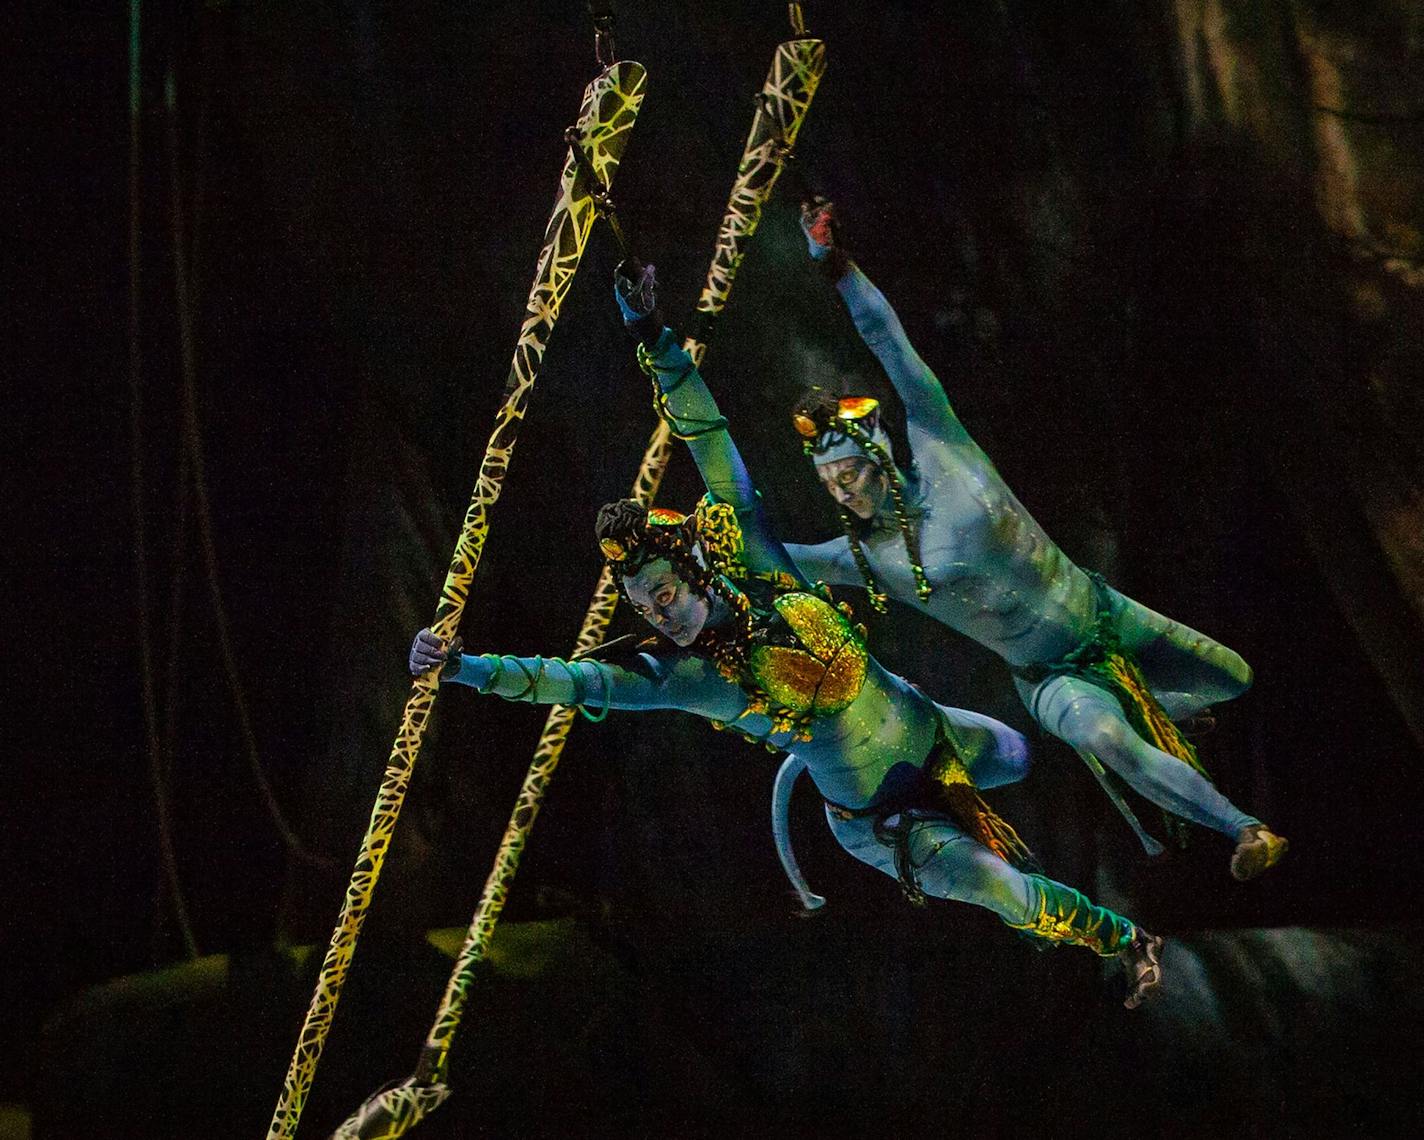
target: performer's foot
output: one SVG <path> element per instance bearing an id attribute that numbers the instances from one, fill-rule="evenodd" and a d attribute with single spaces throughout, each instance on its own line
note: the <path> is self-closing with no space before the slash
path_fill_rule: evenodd
<path id="1" fill-rule="evenodd" d="M 1128 989 L 1124 1004 L 1127 1009 L 1134 1009 L 1156 994 L 1162 984 L 1163 972 L 1161 961 L 1165 939 L 1159 936 L 1153 936 L 1139 928 L 1127 948 L 1118 955 L 1126 971 Z"/>
<path id="2" fill-rule="evenodd" d="M 1199 710 L 1175 722 L 1182 735 L 1189 740 L 1195 740 L 1213 733 L 1217 727 L 1217 720 L 1213 709 L 1209 707 Z"/>
<path id="3" fill-rule="evenodd" d="M 1238 842 L 1230 863 L 1230 870 L 1233 877 L 1239 881 L 1245 881 L 1255 878 L 1278 863 L 1285 855 L 1289 846 L 1288 840 L 1273 833 L 1266 825 L 1256 824 L 1244 828 L 1238 837 Z"/>

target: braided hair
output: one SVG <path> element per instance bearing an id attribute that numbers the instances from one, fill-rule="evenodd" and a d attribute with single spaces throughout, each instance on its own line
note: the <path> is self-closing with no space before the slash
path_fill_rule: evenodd
<path id="1" fill-rule="evenodd" d="M 848 438 L 884 475 L 916 585 L 917 596 L 924 602 L 933 591 L 920 559 L 919 535 L 906 500 L 905 480 L 891 454 L 873 438 L 881 419 L 878 402 L 868 398 L 839 397 L 816 385 L 804 390 L 791 409 L 792 422 L 803 439 L 803 451 L 815 464 L 818 450 L 825 450 L 827 437 L 832 444 Z M 838 502 L 837 510 L 852 556 L 866 586 L 872 606 L 877 612 L 886 613 L 888 597 L 879 587 L 864 551 L 862 540 L 871 527 L 869 521 L 860 519 Z M 847 409 L 850 405 L 859 405 L 853 416 Z"/>
<path id="2" fill-rule="evenodd" d="M 688 586 L 709 601 L 715 596 L 723 600 L 735 618 L 732 630 L 725 634 L 707 629 L 700 637 L 725 675 L 732 675 L 743 665 L 750 640 L 753 618 L 749 597 L 730 582 L 727 575 L 736 571 L 736 546 L 723 535 L 702 534 L 702 530 L 725 529 L 724 515 L 732 513 L 729 506 L 704 501 L 697 511 L 688 516 L 663 508 L 648 508 L 634 500 L 626 499 L 604 505 L 598 512 L 594 531 L 618 585 L 660 557 L 668 561 L 676 573 Z M 697 558 L 695 550 L 702 543 L 705 562 Z"/>

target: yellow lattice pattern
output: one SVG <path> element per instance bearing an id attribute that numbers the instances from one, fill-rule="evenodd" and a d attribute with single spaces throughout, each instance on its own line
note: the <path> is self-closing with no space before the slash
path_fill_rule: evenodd
<path id="1" fill-rule="evenodd" d="M 580 168 L 570 154 L 563 167 L 559 191 L 547 229 L 505 389 L 505 399 L 497 417 L 446 579 L 432 629 L 446 641 L 455 634 L 488 531 L 487 512 L 499 495 L 544 349 L 576 270 L 595 219 L 595 209 Z M 294 1136 L 391 838 L 438 688 L 438 676 L 433 673 L 414 681 L 373 812 L 269 1131 L 269 1140 Z M 585 88 L 577 126 L 596 173 L 605 186 L 611 185 L 645 91 L 646 73 L 640 64 L 624 61 L 605 70 Z"/>
<path id="2" fill-rule="evenodd" d="M 557 706 L 550 712 L 437 1017 L 426 1047 L 442 1059 L 433 1069 L 439 1073 L 459 1022 L 475 965 L 484 957 L 542 798 L 559 760 L 577 710 L 570 707 Z M 764 105 L 759 107 L 719 234 L 713 260 L 697 309 L 715 314 L 725 307 L 746 240 L 754 233 L 784 157 L 784 150 L 769 147 L 769 139 L 783 137 Z M 815 40 L 801 40 L 779 45 L 764 91 L 773 97 L 776 116 L 788 124 L 787 134 L 794 141 L 824 67 L 824 44 Z M 591 652 L 602 643 L 618 601 L 618 586 L 605 565 L 576 642 L 575 655 Z M 672 451 L 667 425 L 659 422 L 653 431 L 630 495 L 646 507 L 653 502 Z M 683 346 L 696 362 L 705 354 L 705 344 L 688 339 Z"/>
<path id="3" fill-rule="evenodd" d="M 771 145 L 777 140 L 794 141 L 825 66 L 824 43 L 804 38 L 779 45 L 764 90 L 765 101 L 758 110 L 721 227 L 714 256 L 697 309 L 713 316 L 725 307 L 747 241 L 756 229 L 787 152 L 785 145 Z M 566 705 L 551 709 L 427 1041 L 422 1056 L 423 1077 L 443 1082 L 448 1052 L 459 1025 L 477 964 L 485 957 L 531 829 L 571 729 L 576 710 Z M 605 565 L 576 641 L 575 656 L 592 652 L 603 642 L 618 601 L 618 586 Z M 671 438 L 667 426 L 659 421 L 651 435 L 630 496 L 647 507 L 653 502 L 671 455 Z M 705 344 L 689 337 L 682 346 L 699 365 L 705 353 Z M 403 1131 L 382 1133 L 393 1138 Z"/>
<path id="4" fill-rule="evenodd" d="M 396 1087 L 382 1091 L 371 1098 L 332 1134 L 331 1140 L 392 1140 L 403 1135 L 448 1098 L 450 1091 L 446 1085 L 424 1085 L 406 1081 Z"/>
<path id="5" fill-rule="evenodd" d="M 760 223 L 764 203 L 768 200 L 796 139 L 826 66 L 825 43 L 809 38 L 789 41 L 778 46 L 760 98 L 729 201 L 719 230 L 706 284 L 697 305 L 697 311 L 711 317 L 722 311 L 746 249 L 746 244 Z M 700 365 L 706 347 L 696 342 L 683 345 L 695 363 Z"/>
<path id="6" fill-rule="evenodd" d="M 560 758 L 577 712 L 573 706 L 554 706 L 550 711 L 491 869 L 426 1043 L 432 1073 L 443 1079 L 446 1056 L 460 1023 L 476 965 L 485 957 L 531 830 Z M 594 650 L 602 643 L 616 606 L 619 593 L 606 564 L 577 638 L 575 655 Z M 647 506 L 655 496 L 665 467 L 670 440 L 664 428 L 660 440 L 656 432 L 634 482 L 632 497 Z"/>

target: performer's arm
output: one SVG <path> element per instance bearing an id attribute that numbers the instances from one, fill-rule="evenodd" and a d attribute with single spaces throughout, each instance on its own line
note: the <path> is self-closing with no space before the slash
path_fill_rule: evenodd
<path id="1" fill-rule="evenodd" d="M 708 490 L 715 498 L 732 506 L 742 530 L 748 568 L 758 572 L 779 571 L 800 577 L 784 546 L 769 533 L 758 493 L 715 400 L 689 355 L 681 347 L 671 329 L 664 327 L 652 295 L 653 273 L 650 265 L 636 281 L 617 275 L 615 293 L 629 326 L 643 341 L 641 357 L 651 369 L 672 429 L 685 441 Z"/>
<path id="2" fill-rule="evenodd" d="M 743 512 L 754 512 L 759 504 L 759 497 L 745 464 L 713 397 L 688 354 L 681 348 L 673 331 L 665 326 L 652 344 L 645 346 L 643 357 L 655 371 L 654 381 L 663 394 L 672 429 L 685 440 L 707 489 L 718 499 L 731 505 L 740 517 Z"/>
<path id="3" fill-rule="evenodd" d="M 629 667 L 585 659 L 571 662 L 556 657 L 461 654 L 458 641 L 449 655 L 428 628 L 415 635 L 408 666 L 415 676 L 440 667 L 443 682 L 465 685 L 483 693 L 531 703 L 577 705 L 595 713 L 607 709 L 631 710 L 676 709 L 709 715 L 726 715 L 721 689 L 739 692 L 720 678 L 706 660 L 686 654 L 666 661 L 649 654 L 638 654 Z"/>
<path id="4" fill-rule="evenodd" d="M 949 442 L 968 441 L 968 434 L 954 412 L 941 383 L 913 347 L 895 311 L 879 289 L 835 243 L 834 214 L 830 204 L 822 201 L 803 206 L 802 224 L 813 257 L 836 286 L 862 339 L 879 361 L 905 407 L 909 431 Z"/>
<path id="5" fill-rule="evenodd" d="M 830 585 L 847 585 L 860 586 L 864 584 L 864 580 L 850 555 L 848 541 L 842 537 L 814 545 L 786 544 L 784 548 L 804 578 L 813 583 L 820 582 Z"/>

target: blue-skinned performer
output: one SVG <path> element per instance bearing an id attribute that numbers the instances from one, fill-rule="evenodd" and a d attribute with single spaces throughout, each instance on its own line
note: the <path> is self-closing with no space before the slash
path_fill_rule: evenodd
<path id="1" fill-rule="evenodd" d="M 692 451 L 709 493 L 691 516 L 626 500 L 603 507 L 595 526 L 602 551 L 631 604 L 658 634 L 624 662 L 462 654 L 423 629 L 412 644 L 410 669 L 418 674 L 440 667 L 444 679 L 512 700 L 576 705 L 598 717 L 606 710 L 681 709 L 790 755 L 808 771 L 823 798 L 834 837 L 849 854 L 892 877 L 915 902 L 930 896 L 980 905 L 1035 940 L 1079 945 L 1121 960 L 1128 976 L 1127 1006 L 1134 1007 L 1161 984 L 1161 939 L 1035 870 L 1018 836 L 983 802 L 977 791 L 1022 779 L 1028 764 L 1023 736 L 989 717 L 938 705 L 871 657 L 848 615 L 810 587 L 764 522 L 756 492 L 730 435 L 694 365 L 655 312 L 650 266 L 633 281 L 617 277 L 619 302 L 641 340 L 639 359 L 655 381 L 659 410 Z"/>
<path id="2" fill-rule="evenodd" d="M 1253 878 L 1280 861 L 1288 842 L 1226 798 L 1208 779 L 1177 724 L 1216 703 L 1237 697 L 1251 685 L 1250 666 L 1233 650 L 1128 598 L 1070 561 L 1022 506 L 955 414 L 939 380 L 915 351 L 886 298 L 837 244 L 832 206 L 820 199 L 803 206 L 802 225 L 812 257 L 840 294 L 860 335 L 882 366 L 905 407 L 912 461 L 898 465 L 872 399 L 838 398 L 813 387 L 794 406 L 792 420 L 818 476 L 839 507 L 845 535 L 820 544 L 786 547 L 808 580 L 866 587 L 877 610 L 893 597 L 995 651 L 1010 666 L 1020 696 L 1037 723 L 1090 760 L 1096 759 L 1169 814 L 1222 833 L 1236 842 L 1229 869 L 1239 881 Z"/>

